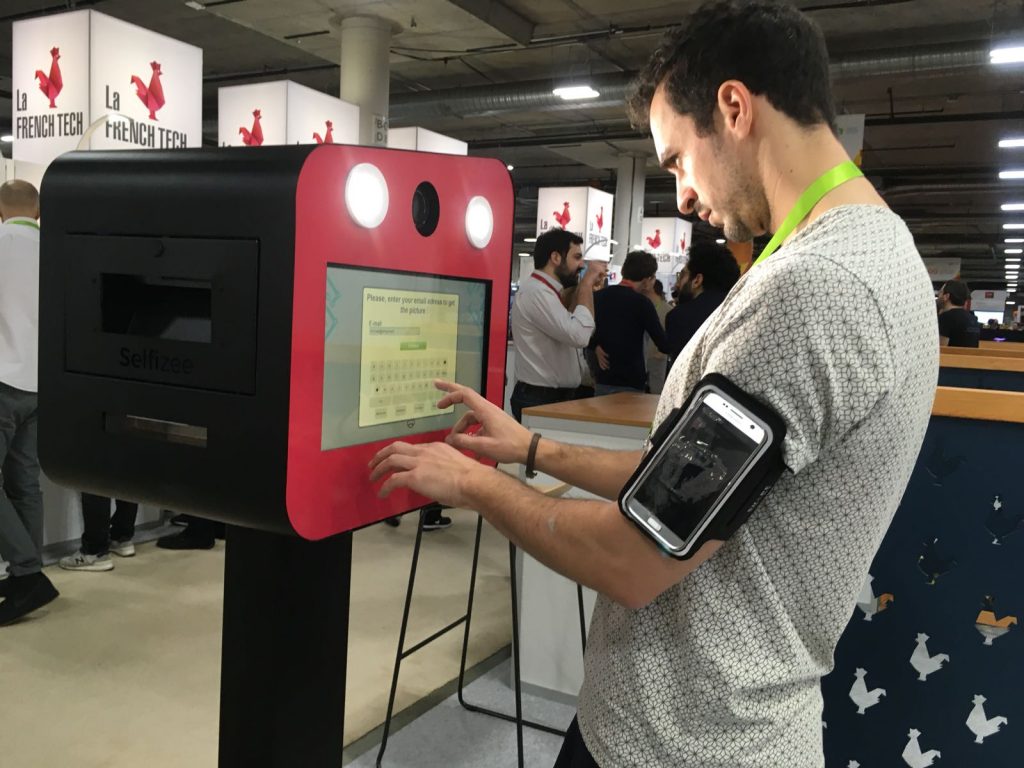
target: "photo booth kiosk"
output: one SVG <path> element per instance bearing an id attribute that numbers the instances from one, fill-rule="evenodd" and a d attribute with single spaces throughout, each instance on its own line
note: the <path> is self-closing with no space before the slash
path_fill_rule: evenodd
<path id="1" fill-rule="evenodd" d="M 47 476 L 65 486 L 196 514 L 228 524 L 222 670 L 220 765 L 338 766 L 341 759 L 351 531 L 429 502 L 405 490 L 381 500 L 368 480 L 368 461 L 395 438 L 420 443 L 442 439 L 459 415 L 438 409 L 434 378 L 448 378 L 477 388 L 500 407 L 503 399 L 514 197 L 508 172 L 499 161 L 350 146 L 324 145 L 210 150 L 72 153 L 51 164 L 42 184 L 40 335 L 40 458 Z"/>

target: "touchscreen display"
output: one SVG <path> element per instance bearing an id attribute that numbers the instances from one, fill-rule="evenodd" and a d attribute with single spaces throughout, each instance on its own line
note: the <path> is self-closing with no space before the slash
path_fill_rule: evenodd
<path id="1" fill-rule="evenodd" d="M 488 284 L 480 281 L 331 265 L 327 266 L 322 451 L 450 427 L 455 421 L 454 407 L 439 411 L 435 405 L 442 395 L 432 384 L 438 378 L 453 380 L 479 390 L 483 380 L 488 319 Z"/>
<path id="2" fill-rule="evenodd" d="M 705 403 L 701 403 L 665 449 L 662 457 L 643 480 L 635 495 L 636 500 L 685 542 L 700 528 L 717 498 L 733 481 L 757 448 L 757 443 Z"/>

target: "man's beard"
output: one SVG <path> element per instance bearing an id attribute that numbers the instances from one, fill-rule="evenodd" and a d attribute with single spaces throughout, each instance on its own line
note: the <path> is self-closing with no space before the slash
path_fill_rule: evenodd
<path id="1" fill-rule="evenodd" d="M 575 287 L 578 283 L 579 279 L 579 270 L 573 270 L 563 263 L 556 268 L 556 274 L 559 280 L 565 288 Z"/>

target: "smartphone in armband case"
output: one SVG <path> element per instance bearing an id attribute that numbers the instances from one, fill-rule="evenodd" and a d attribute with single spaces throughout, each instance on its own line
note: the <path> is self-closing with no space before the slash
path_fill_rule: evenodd
<path id="1" fill-rule="evenodd" d="M 619 510 L 671 557 L 688 560 L 707 540 L 727 540 L 766 496 L 784 468 L 781 449 L 786 430 L 785 422 L 769 407 L 742 391 L 723 376 L 711 374 L 699 382 L 683 407 L 672 412 L 652 437 L 652 446 L 620 495 Z"/>

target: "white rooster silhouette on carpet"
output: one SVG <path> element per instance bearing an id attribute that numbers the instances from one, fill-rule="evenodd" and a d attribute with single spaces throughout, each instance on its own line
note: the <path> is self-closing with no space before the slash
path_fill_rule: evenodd
<path id="1" fill-rule="evenodd" d="M 886 695 L 886 690 L 879 688 L 869 691 L 865 682 L 866 670 L 862 668 L 857 668 L 855 672 L 855 680 L 849 694 L 850 699 L 858 706 L 858 714 L 865 714 L 867 709 L 879 703 L 879 698 Z"/>
<path id="2" fill-rule="evenodd" d="M 941 653 L 931 657 L 926 644 L 930 636 L 920 632 L 917 636 L 917 645 L 910 659 L 910 664 L 919 674 L 918 680 L 925 681 L 928 675 L 942 669 L 943 663 L 951 661 L 949 655 Z"/>
<path id="3" fill-rule="evenodd" d="M 885 610 L 888 606 L 894 600 L 894 596 L 890 593 L 885 593 L 876 597 L 873 592 L 872 584 L 874 577 L 869 573 L 867 578 L 858 596 L 856 606 L 864 612 L 864 621 L 871 621 L 874 615 Z"/>
<path id="4" fill-rule="evenodd" d="M 974 706 L 969 715 L 966 724 L 969 730 L 975 734 L 975 743 L 982 744 L 985 738 L 999 732 L 1002 725 L 1006 725 L 1008 721 L 1006 717 L 1000 716 L 988 719 L 983 705 L 987 701 L 983 695 L 975 695 L 973 699 Z"/>
<path id="5" fill-rule="evenodd" d="M 922 753 L 918 739 L 922 733 L 915 729 L 909 731 L 909 740 L 902 754 L 903 761 L 911 768 L 928 768 L 928 766 L 932 766 L 935 760 L 941 757 L 941 753 L 937 750 L 932 750 Z"/>

